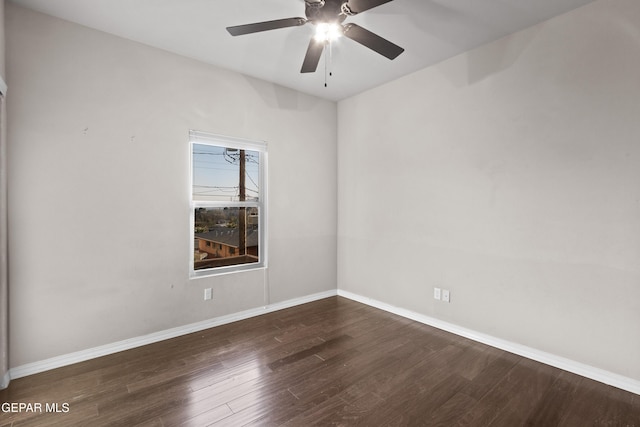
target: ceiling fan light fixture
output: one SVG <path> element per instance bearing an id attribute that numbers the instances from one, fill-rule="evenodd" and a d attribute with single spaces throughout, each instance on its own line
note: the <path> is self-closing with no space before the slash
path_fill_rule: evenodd
<path id="1" fill-rule="evenodd" d="M 314 37 L 317 42 L 331 42 L 337 39 L 342 36 L 342 28 L 340 24 L 334 23 L 317 23 L 316 26 L 316 32 Z"/>
<path id="2" fill-rule="evenodd" d="M 325 73 L 327 69 L 327 63 L 331 62 L 332 42 L 343 36 L 393 61 L 405 49 L 354 23 L 342 23 L 349 17 L 377 7 L 394 0 L 303 0 L 305 5 L 305 17 L 294 17 L 227 27 L 227 31 L 233 36 L 238 36 L 285 28 L 300 26 L 310 23 L 315 26 L 315 33 L 310 39 L 300 72 L 305 73 L 312 73 L 316 71 L 321 57 L 325 51 Z"/>

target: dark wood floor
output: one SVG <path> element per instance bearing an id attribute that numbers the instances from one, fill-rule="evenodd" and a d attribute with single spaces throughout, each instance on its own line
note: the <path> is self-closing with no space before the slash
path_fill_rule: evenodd
<path id="1" fill-rule="evenodd" d="M 0 392 L 1 402 L 43 403 L 70 404 L 68 413 L 0 413 L 0 426 L 219 426 L 298 426 L 321 425 L 402 426 L 640 426 L 640 396 L 626 392 L 339 297 L 327 299 L 12 381 L 8 389 Z"/>

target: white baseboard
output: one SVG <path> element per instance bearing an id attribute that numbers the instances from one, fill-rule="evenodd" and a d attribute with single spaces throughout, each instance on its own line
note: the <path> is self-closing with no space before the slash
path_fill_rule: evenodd
<path id="1" fill-rule="evenodd" d="M 606 384 L 640 395 L 640 381 L 617 374 L 532 348 L 504 340 L 469 329 L 431 317 L 342 290 L 337 290 L 338 295 L 424 324 L 494 347 L 530 359 Z"/>
<path id="2" fill-rule="evenodd" d="M 0 390 L 7 388 L 10 382 L 11 377 L 9 371 L 7 371 L 0 381 Z"/>
<path id="3" fill-rule="evenodd" d="M 161 341 L 172 338 L 253 317 L 307 303 L 337 295 L 337 290 L 332 290 L 297 298 L 215 318 L 170 329 L 105 345 L 55 357 L 11 368 L 4 380 L 8 384 L 10 380 L 81 362 L 122 351 Z"/>

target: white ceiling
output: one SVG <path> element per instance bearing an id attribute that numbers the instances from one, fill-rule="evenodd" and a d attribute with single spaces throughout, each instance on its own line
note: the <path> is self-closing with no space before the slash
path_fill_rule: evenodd
<path id="1" fill-rule="evenodd" d="M 11 0 L 16 4 L 126 38 L 331 100 L 340 100 L 423 68 L 586 4 L 594 0 L 396 0 L 347 19 L 405 48 L 405 52 L 392 61 L 348 39 L 342 38 L 333 44 L 331 66 L 333 74 L 325 88 L 325 54 L 321 59 L 317 73 L 303 74 L 299 72 L 313 29 L 312 24 L 236 37 L 230 36 L 224 28 L 229 26 L 290 17 L 304 17 L 304 0 Z"/>

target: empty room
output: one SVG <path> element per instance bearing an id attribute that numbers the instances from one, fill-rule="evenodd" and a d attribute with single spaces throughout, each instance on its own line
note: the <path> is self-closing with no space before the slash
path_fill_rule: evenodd
<path id="1" fill-rule="evenodd" d="M 0 426 L 519 426 L 640 426 L 640 1 L 631 0 L 0 0 Z"/>

